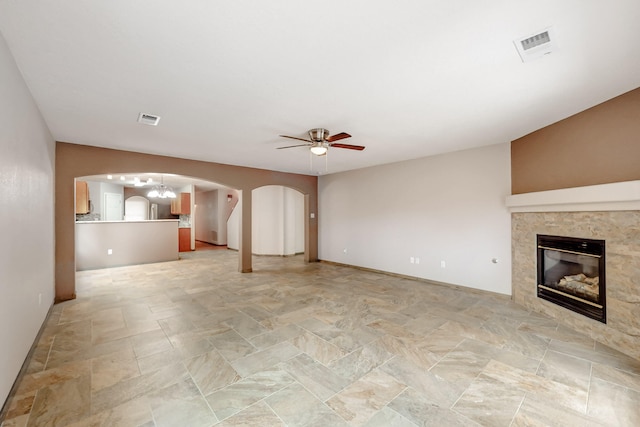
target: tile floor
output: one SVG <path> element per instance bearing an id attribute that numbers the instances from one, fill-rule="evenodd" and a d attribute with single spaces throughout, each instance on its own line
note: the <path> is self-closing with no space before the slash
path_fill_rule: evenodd
<path id="1" fill-rule="evenodd" d="M 237 252 L 224 250 L 187 253 L 181 261 L 80 272 L 77 277 L 78 298 L 55 306 L 15 396 L 11 400 L 4 426 L 406 426 L 636 426 L 640 424 L 640 363 L 537 314 L 530 313 L 506 299 L 324 263 L 304 264 L 302 257 L 254 257 L 254 274 L 237 274 Z"/>

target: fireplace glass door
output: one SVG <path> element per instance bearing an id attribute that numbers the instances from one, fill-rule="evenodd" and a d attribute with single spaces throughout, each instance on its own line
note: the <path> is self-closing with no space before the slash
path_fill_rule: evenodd
<path id="1" fill-rule="evenodd" d="M 538 235 L 538 297 L 548 300 L 564 307 L 600 321 L 606 322 L 605 309 L 604 240 L 580 239 L 568 237 Z"/>

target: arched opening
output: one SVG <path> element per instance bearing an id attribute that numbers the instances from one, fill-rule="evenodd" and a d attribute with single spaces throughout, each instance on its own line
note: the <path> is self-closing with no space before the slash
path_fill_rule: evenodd
<path id="1" fill-rule="evenodd" d="M 204 180 L 221 183 L 227 187 L 237 189 L 238 198 L 241 202 L 238 243 L 238 271 L 245 273 L 252 271 L 252 190 L 266 185 L 280 185 L 297 190 L 304 195 L 305 262 L 317 262 L 317 177 L 313 176 L 293 174 L 192 160 L 116 150 L 57 142 L 56 150 L 56 300 L 61 301 L 75 298 L 75 273 L 76 269 L 75 246 L 75 219 L 74 210 L 75 188 L 74 184 L 77 177 L 111 173 L 116 170 L 141 170 L 164 171 L 172 174 L 189 176 Z"/>
<path id="2" fill-rule="evenodd" d="M 298 191 L 284 186 L 272 185 L 257 188 L 252 191 L 252 250 L 254 255 L 269 255 L 288 256 L 304 254 L 305 248 L 304 217 L 304 195 Z"/>
<path id="3" fill-rule="evenodd" d="M 145 172 L 119 172 L 110 174 L 87 176 L 76 178 L 76 208 L 75 245 L 76 271 L 176 260 L 196 249 L 227 249 L 227 220 L 238 199 L 238 192 L 221 184 L 185 176 Z M 160 186 L 172 193 L 172 197 L 160 197 L 157 190 Z M 239 234 L 236 227 L 234 234 Z"/>

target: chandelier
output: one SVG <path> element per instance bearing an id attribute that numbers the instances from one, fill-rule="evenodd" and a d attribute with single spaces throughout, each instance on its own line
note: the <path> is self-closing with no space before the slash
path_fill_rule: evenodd
<path id="1" fill-rule="evenodd" d="M 161 176 L 161 183 L 154 186 L 149 192 L 147 196 L 151 198 L 176 198 L 176 194 L 170 186 L 164 185 L 163 180 L 163 176 Z"/>

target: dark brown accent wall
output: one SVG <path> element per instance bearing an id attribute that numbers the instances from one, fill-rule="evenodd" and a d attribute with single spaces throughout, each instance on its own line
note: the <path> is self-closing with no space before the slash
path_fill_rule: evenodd
<path id="1" fill-rule="evenodd" d="M 635 180 L 640 180 L 640 88 L 638 88 L 511 142 L 511 153 L 512 194 L 516 194 L 557 189 Z"/>
<path id="2" fill-rule="evenodd" d="M 242 203 L 239 257 L 239 272 L 251 272 L 251 190 L 267 185 L 281 185 L 298 190 L 305 195 L 305 261 L 310 262 L 317 261 L 318 250 L 317 239 L 318 230 L 317 217 L 311 218 L 311 213 L 317 213 L 317 177 L 177 158 L 57 142 L 56 151 L 55 186 L 56 190 L 55 207 L 55 260 L 56 302 L 75 298 L 75 177 L 104 174 L 119 174 L 146 171 L 160 173 L 170 173 L 188 176 L 218 183 L 241 191 Z"/>

